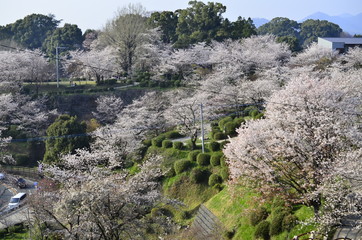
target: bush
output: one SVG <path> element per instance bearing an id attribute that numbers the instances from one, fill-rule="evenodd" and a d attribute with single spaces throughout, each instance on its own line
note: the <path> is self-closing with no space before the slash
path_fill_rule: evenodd
<path id="1" fill-rule="evenodd" d="M 163 140 L 162 143 L 162 148 L 172 148 L 173 144 L 170 140 Z"/>
<path id="2" fill-rule="evenodd" d="M 211 156 L 210 160 L 210 164 L 213 166 L 219 166 L 220 164 L 220 160 L 223 155 L 222 153 L 217 153 L 219 154 L 215 154 Z"/>
<path id="3" fill-rule="evenodd" d="M 229 171 L 227 167 L 223 167 L 220 172 L 220 174 L 222 178 L 224 181 L 228 180 L 229 176 Z"/>
<path id="4" fill-rule="evenodd" d="M 266 209 L 267 208 L 261 207 L 251 213 L 250 218 L 250 224 L 253 226 L 255 226 L 268 217 L 268 213 Z"/>
<path id="5" fill-rule="evenodd" d="M 221 167 L 226 168 L 228 167 L 226 163 L 226 157 L 223 155 L 220 159 L 220 163 Z"/>
<path id="6" fill-rule="evenodd" d="M 175 131 L 171 131 L 166 133 L 165 134 L 166 138 L 169 139 L 174 139 L 182 137 L 182 136 L 179 132 Z"/>
<path id="7" fill-rule="evenodd" d="M 217 142 L 213 141 L 209 143 L 209 148 L 210 150 L 216 152 L 214 151 L 219 151 L 220 149 L 220 144 Z"/>
<path id="8" fill-rule="evenodd" d="M 270 233 L 269 231 L 270 236 L 272 236 L 280 234 L 283 230 L 282 228 L 283 224 L 283 220 L 286 215 L 285 212 L 281 212 L 279 213 L 274 215 L 271 221 L 270 226 Z"/>
<path id="9" fill-rule="evenodd" d="M 289 231 L 297 224 L 298 218 L 295 216 L 290 214 L 290 215 L 285 216 L 283 220 L 282 226 L 282 230 L 285 231 Z"/>
<path id="10" fill-rule="evenodd" d="M 200 150 L 195 150 L 190 152 L 189 151 L 188 158 L 190 161 L 196 161 L 197 159 L 198 154 L 202 153 L 201 152 Z"/>
<path id="11" fill-rule="evenodd" d="M 240 118 L 236 118 L 232 121 L 238 126 L 236 127 L 240 127 L 241 125 L 241 124 L 245 123 L 245 119 L 242 117 L 238 117 Z"/>
<path id="12" fill-rule="evenodd" d="M 206 153 L 200 153 L 197 155 L 197 159 L 196 159 L 199 166 L 206 166 L 210 164 L 210 155 Z"/>
<path id="13" fill-rule="evenodd" d="M 193 183 L 205 183 L 208 179 L 210 175 L 210 172 L 208 170 L 200 168 L 201 167 L 197 167 L 192 169 L 190 174 L 190 178 Z"/>
<path id="14" fill-rule="evenodd" d="M 236 128 L 239 126 L 234 122 L 227 122 L 224 127 L 225 131 L 225 133 L 226 135 L 235 136 L 237 135 L 236 130 Z"/>
<path id="15" fill-rule="evenodd" d="M 226 139 L 227 136 L 223 133 L 221 132 L 216 132 L 213 136 L 214 140 L 221 140 Z"/>
<path id="16" fill-rule="evenodd" d="M 210 186 L 214 186 L 214 185 L 222 183 L 222 179 L 219 175 L 215 174 L 211 174 L 208 180 L 209 187 Z"/>
<path id="17" fill-rule="evenodd" d="M 183 143 L 181 142 L 173 142 L 173 148 L 175 149 L 182 150 L 183 146 Z"/>
<path id="18" fill-rule="evenodd" d="M 165 137 L 163 136 L 158 136 L 160 137 L 153 138 L 152 141 L 152 146 L 157 147 L 162 147 L 162 143 L 164 139 L 165 141 Z"/>
<path id="19" fill-rule="evenodd" d="M 229 116 L 230 117 L 226 117 L 220 120 L 218 124 L 220 129 L 223 130 L 224 130 L 225 124 L 228 122 L 233 121 L 233 118 Z"/>
<path id="20" fill-rule="evenodd" d="M 270 226 L 269 222 L 265 221 L 261 221 L 256 227 L 254 234 L 254 238 L 261 238 L 265 240 L 269 240 L 270 239 L 269 230 Z"/>
<path id="21" fill-rule="evenodd" d="M 179 174 L 183 172 L 188 170 L 191 166 L 192 165 L 190 160 L 182 159 L 184 160 L 179 160 L 174 163 L 174 169 L 176 174 Z"/>

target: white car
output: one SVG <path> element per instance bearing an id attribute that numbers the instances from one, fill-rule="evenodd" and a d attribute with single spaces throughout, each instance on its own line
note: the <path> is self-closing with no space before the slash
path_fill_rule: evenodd
<path id="1" fill-rule="evenodd" d="M 3 180 L 5 178 L 5 174 L 4 173 L 0 173 L 0 180 Z"/>

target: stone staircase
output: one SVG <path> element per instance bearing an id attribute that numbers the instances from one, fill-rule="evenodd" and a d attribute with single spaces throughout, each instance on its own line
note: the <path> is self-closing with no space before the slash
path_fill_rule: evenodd
<path id="1" fill-rule="evenodd" d="M 209 210 L 203 205 L 200 205 L 200 206 L 194 221 L 192 225 L 191 226 L 190 230 L 193 236 L 193 239 L 198 239 L 203 240 L 207 239 L 214 240 L 223 239 L 222 236 L 223 233 L 221 224 L 217 217 Z"/>

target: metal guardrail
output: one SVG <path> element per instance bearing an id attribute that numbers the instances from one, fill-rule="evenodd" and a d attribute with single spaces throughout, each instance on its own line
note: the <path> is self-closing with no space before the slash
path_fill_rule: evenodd
<path id="1" fill-rule="evenodd" d="M 18 175 L 27 178 L 38 180 L 42 178 L 42 176 L 43 175 L 39 174 L 38 170 L 34 168 L 22 167 L 20 166 L 5 165 L 1 166 L 1 168 L 3 171 L 9 174 Z"/>

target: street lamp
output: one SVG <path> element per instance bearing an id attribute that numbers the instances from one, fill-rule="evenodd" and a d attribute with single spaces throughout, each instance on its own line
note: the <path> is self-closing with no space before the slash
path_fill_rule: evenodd
<path id="1" fill-rule="evenodd" d="M 66 47 L 61 47 L 57 46 L 56 49 L 56 70 L 57 84 L 57 88 L 59 88 L 59 62 L 58 49 L 66 49 Z"/>

